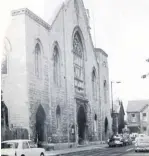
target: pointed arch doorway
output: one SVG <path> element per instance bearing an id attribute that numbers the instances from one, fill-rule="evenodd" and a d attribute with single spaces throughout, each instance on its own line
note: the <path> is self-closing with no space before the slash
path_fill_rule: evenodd
<path id="1" fill-rule="evenodd" d="M 36 119 L 36 136 L 37 142 L 43 142 L 45 139 L 44 135 L 45 136 L 44 134 L 45 130 L 44 129 L 45 125 L 46 115 L 44 110 L 42 106 L 43 105 L 39 105 L 38 110 L 37 108 Z"/>
<path id="2" fill-rule="evenodd" d="M 109 135 L 108 137 L 108 120 L 106 116 L 104 123 L 105 136 L 105 139 L 108 139 Z"/>
<path id="3" fill-rule="evenodd" d="M 86 118 L 86 114 L 83 106 L 80 106 L 78 110 L 77 117 L 78 131 L 78 135 L 79 139 L 78 142 L 80 144 L 84 143 L 83 142 L 86 138 L 86 122 L 87 122 Z"/>

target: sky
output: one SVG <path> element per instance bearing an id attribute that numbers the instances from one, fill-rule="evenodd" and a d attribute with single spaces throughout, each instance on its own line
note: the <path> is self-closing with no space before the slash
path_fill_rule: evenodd
<path id="1" fill-rule="evenodd" d="M 132 100 L 149 99 L 149 77 L 145 79 L 141 79 L 142 74 L 145 74 L 149 72 L 149 64 L 145 61 L 149 56 L 149 5 L 149 0 L 84 0 L 85 7 L 90 10 L 90 19 L 91 31 L 94 44 L 97 48 L 101 48 L 108 54 L 109 68 L 110 81 L 121 81 L 120 84 L 113 83 L 113 93 L 114 99 L 119 98 L 123 101 L 125 109 L 126 110 L 128 100 Z M 2 51 L 3 41 L 3 37 L 5 36 L 5 32 L 10 22 L 11 16 L 11 10 L 16 9 L 27 7 L 31 10 L 36 14 L 48 22 L 54 14 L 56 8 L 60 5 L 63 0 L 6 0 L 0 2 L 0 17 L 1 21 L 0 28 L 0 48 Z"/>

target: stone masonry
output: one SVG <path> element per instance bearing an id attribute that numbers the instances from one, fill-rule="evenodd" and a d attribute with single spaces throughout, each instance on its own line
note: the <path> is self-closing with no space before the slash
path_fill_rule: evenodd
<path id="1" fill-rule="evenodd" d="M 10 42 L 12 49 L 8 54 L 8 72 L 6 75 L 2 75 L 2 87 L 4 99 L 9 111 L 9 126 L 27 128 L 29 133 L 29 138 L 34 140 L 37 136 L 37 112 L 44 111 L 43 115 L 44 121 L 41 122 L 42 128 L 42 133 L 39 129 L 39 134 L 43 136 L 41 141 L 57 143 L 60 142 L 65 143 L 70 142 L 74 142 L 78 143 L 80 135 L 84 141 L 105 140 L 110 135 L 111 131 L 110 103 L 109 100 L 109 78 L 107 54 L 102 49 L 94 47 L 90 33 L 89 18 L 82 0 L 70 0 L 62 4 L 51 25 L 50 25 L 26 8 L 18 10 L 12 11 L 12 21 L 7 32 L 6 37 Z M 82 44 L 83 54 L 83 74 L 84 94 L 76 93 L 74 79 L 74 62 L 73 58 L 74 54 L 73 44 L 75 33 L 78 33 Z M 58 47 L 60 64 L 58 76 L 59 84 L 55 84 L 54 73 L 54 49 L 55 45 Z M 35 74 L 35 48 L 36 44 L 39 44 L 41 52 L 40 57 L 41 61 L 40 68 L 40 75 L 38 78 Z M 94 68 L 96 72 L 96 98 L 93 97 L 92 74 Z M 84 113 L 84 117 L 77 113 L 82 109 Z M 81 120 L 84 127 L 79 127 L 79 120 Z M 105 124 L 105 120 L 109 121 L 106 128 Z"/>

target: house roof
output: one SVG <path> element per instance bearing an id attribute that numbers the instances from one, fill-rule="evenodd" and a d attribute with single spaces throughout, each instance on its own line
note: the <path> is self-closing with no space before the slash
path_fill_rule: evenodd
<path id="1" fill-rule="evenodd" d="M 148 104 L 149 106 L 149 100 L 136 100 L 134 101 L 128 101 L 127 112 L 141 112 L 143 108 L 147 106 Z"/>

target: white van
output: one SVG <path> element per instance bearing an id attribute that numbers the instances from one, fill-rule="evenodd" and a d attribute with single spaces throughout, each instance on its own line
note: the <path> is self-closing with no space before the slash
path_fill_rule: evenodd
<path id="1" fill-rule="evenodd" d="M 135 144 L 135 152 L 144 151 L 149 151 L 149 136 L 145 136 L 143 137 L 137 137 Z"/>

